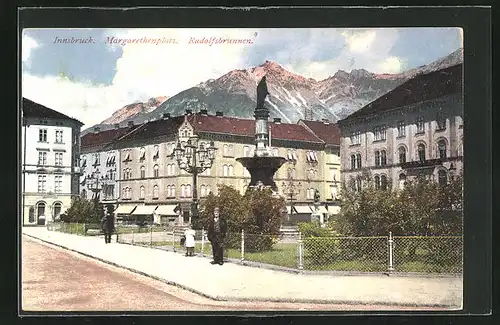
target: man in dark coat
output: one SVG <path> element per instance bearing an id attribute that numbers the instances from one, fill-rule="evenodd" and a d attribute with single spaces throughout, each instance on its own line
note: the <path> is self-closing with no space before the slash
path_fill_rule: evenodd
<path id="1" fill-rule="evenodd" d="M 208 238 L 211 243 L 212 247 L 213 256 L 213 260 L 210 264 L 216 264 L 223 265 L 223 245 L 227 230 L 227 226 L 226 222 L 224 218 L 220 217 L 219 209 L 217 206 L 214 210 L 214 217 L 211 221 L 208 228 L 207 235 Z"/>
<path id="2" fill-rule="evenodd" d="M 114 230 L 114 216 L 109 213 L 105 215 L 102 220 L 102 225 L 105 237 L 105 243 L 111 243 L 111 236 Z"/>

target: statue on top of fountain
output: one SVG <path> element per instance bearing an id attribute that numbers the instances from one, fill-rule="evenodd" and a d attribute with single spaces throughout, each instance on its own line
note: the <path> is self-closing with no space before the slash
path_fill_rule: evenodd
<path id="1" fill-rule="evenodd" d="M 257 91 L 257 107 L 255 108 L 261 108 L 259 109 L 265 108 L 264 106 L 264 102 L 267 95 L 271 93 L 268 92 L 266 81 L 266 77 L 264 75 L 263 77 L 259 83 L 258 82 Z"/>

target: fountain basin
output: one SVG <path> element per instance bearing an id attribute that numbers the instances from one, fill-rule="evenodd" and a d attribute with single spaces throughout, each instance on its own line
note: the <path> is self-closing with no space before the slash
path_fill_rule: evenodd
<path id="1" fill-rule="evenodd" d="M 251 179 L 249 187 L 256 186 L 259 181 L 265 186 L 269 186 L 273 191 L 277 191 L 278 189 L 274 181 L 274 174 L 286 161 L 285 157 L 263 156 L 256 156 L 252 157 L 242 157 L 235 159 L 240 163 L 248 170 L 251 175 Z"/>

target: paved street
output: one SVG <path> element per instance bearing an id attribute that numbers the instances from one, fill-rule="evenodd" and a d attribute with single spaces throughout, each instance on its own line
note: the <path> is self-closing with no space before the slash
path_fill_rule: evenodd
<path id="1" fill-rule="evenodd" d="M 417 308 L 368 305 L 310 304 L 288 303 L 254 302 L 225 302 L 215 301 L 147 277 L 130 272 L 36 240 L 23 236 L 22 277 L 23 290 L 22 297 L 23 311 L 113 311 L 126 310 L 133 311 L 164 310 L 218 311 L 241 310 L 383 310 L 399 309 L 405 311 Z"/>

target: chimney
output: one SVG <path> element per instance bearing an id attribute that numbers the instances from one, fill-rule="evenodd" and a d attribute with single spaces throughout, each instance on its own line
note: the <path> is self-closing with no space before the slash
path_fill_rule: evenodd
<path id="1" fill-rule="evenodd" d="M 273 122 L 277 124 L 280 124 L 281 122 L 281 118 L 274 118 Z"/>
<path id="2" fill-rule="evenodd" d="M 191 115 L 192 114 L 192 110 L 190 109 L 186 109 L 185 111 L 185 115 Z"/>
<path id="3" fill-rule="evenodd" d="M 208 115 L 208 111 L 205 109 L 201 109 L 200 112 L 201 115 L 206 115 L 204 116 Z"/>
<path id="4" fill-rule="evenodd" d="M 129 126 L 127 127 L 131 127 L 134 126 L 134 122 L 132 121 L 128 121 L 127 125 Z"/>
<path id="5" fill-rule="evenodd" d="M 223 112 L 219 111 L 216 111 L 216 116 L 221 117 L 223 116 Z"/>
<path id="6" fill-rule="evenodd" d="M 121 128 L 120 127 L 120 125 L 121 124 L 118 123 L 114 124 L 114 128 L 117 129 Z"/>
<path id="7" fill-rule="evenodd" d="M 93 130 L 94 133 L 99 133 L 100 131 L 100 127 L 95 126 Z"/>
<path id="8" fill-rule="evenodd" d="M 162 116 L 163 119 L 169 119 L 171 117 L 170 113 L 163 113 Z"/>

